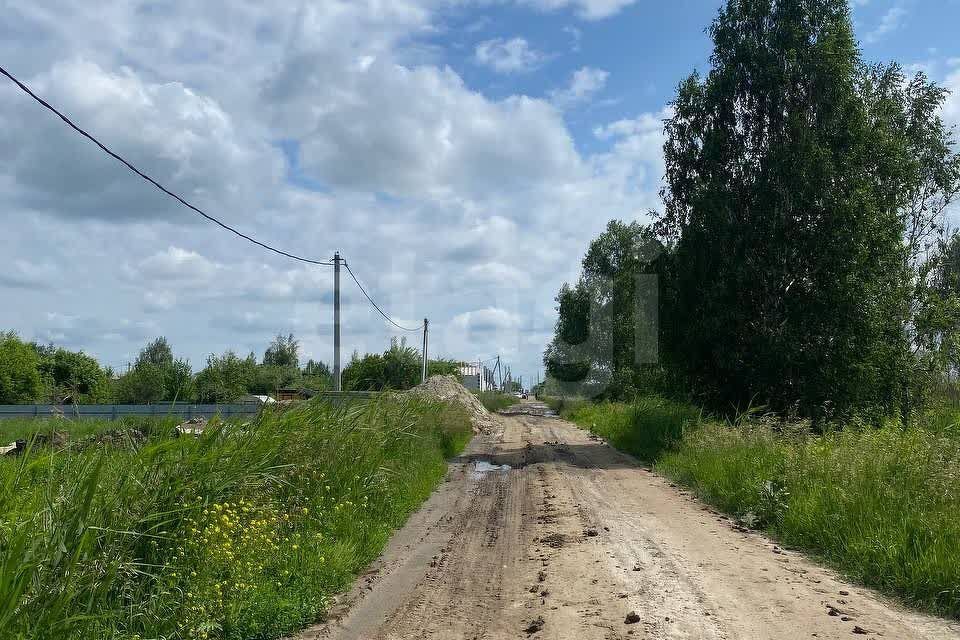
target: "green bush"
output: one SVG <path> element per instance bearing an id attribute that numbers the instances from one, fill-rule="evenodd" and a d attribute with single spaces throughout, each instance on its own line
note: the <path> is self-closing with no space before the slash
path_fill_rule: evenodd
<path id="1" fill-rule="evenodd" d="M 495 412 L 518 403 L 520 399 L 513 395 L 496 391 L 477 392 L 478 398 L 487 410 Z"/>
<path id="2" fill-rule="evenodd" d="M 960 617 L 960 469 L 960 434 L 957 411 L 946 409 L 930 412 L 922 423 L 906 428 L 891 420 L 877 428 L 852 423 L 818 436 L 804 427 L 746 419 L 736 425 L 702 418 L 695 408 L 655 398 L 643 398 L 635 404 L 590 404 L 564 412 L 570 419 L 604 437 L 614 446 L 654 463 L 657 470 L 695 491 L 702 499 L 739 518 L 746 525 L 765 530 L 783 543 L 815 554 L 855 580 L 901 598 L 915 606 L 937 614 Z"/>
<path id="3" fill-rule="evenodd" d="M 321 618 L 333 594 L 346 588 L 356 573 L 377 556 L 395 528 L 430 494 L 445 472 L 445 458 L 459 452 L 470 437 L 469 419 L 461 410 L 416 399 L 394 398 L 340 407 L 312 400 L 283 412 L 269 412 L 250 425 L 212 425 L 201 437 L 173 438 L 159 434 L 137 451 L 96 447 L 81 453 L 50 453 L 39 449 L 24 457 L 0 459 L 0 637 L 17 640 L 165 638 L 169 640 L 215 638 L 235 640 L 275 637 Z"/>
<path id="4" fill-rule="evenodd" d="M 29 403 L 36 399 L 41 389 L 41 377 L 38 369 L 39 363 L 39 358 L 36 351 L 28 344 L 24 343 L 13 333 L 0 333 L 0 404 Z"/>

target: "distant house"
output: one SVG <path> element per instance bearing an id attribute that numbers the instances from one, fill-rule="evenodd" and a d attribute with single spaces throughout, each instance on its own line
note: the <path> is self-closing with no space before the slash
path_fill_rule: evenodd
<path id="1" fill-rule="evenodd" d="M 315 392 L 307 389 L 297 388 L 286 388 L 277 390 L 275 397 L 276 401 L 281 402 L 299 400 L 308 399 L 314 396 Z"/>

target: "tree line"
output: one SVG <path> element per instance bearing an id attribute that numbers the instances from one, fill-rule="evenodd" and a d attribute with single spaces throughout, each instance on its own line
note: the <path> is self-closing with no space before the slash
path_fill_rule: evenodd
<path id="1" fill-rule="evenodd" d="M 311 359 L 301 364 L 299 343 L 293 334 L 278 334 L 259 359 L 252 352 L 244 357 L 231 350 L 219 355 L 211 354 L 200 372 L 194 373 L 188 360 L 175 357 L 171 346 L 165 337 L 159 337 L 145 345 L 128 371 L 120 372 L 100 365 L 96 359 L 82 352 L 22 340 L 13 332 L 0 333 L 0 404 L 47 403 L 126 403 L 145 404 L 171 401 L 209 403 L 230 403 L 249 395 L 273 395 L 278 389 L 292 388 L 322 391 L 332 389 L 332 372 L 326 363 Z M 394 339 L 386 352 L 361 356 L 356 351 L 341 375 L 345 390 L 407 390 L 421 381 L 421 353 Z M 451 360 L 431 360 L 428 364 L 430 375 L 456 373 L 459 364 Z"/>
<path id="2" fill-rule="evenodd" d="M 623 398 L 646 386 L 690 395 L 714 408 L 737 411 L 760 404 L 784 413 L 826 419 L 851 415 L 910 415 L 960 369 L 960 238 L 946 226 L 946 215 L 960 188 L 960 164 L 951 130 L 939 115 L 948 93 L 921 72 L 909 76 L 898 64 L 869 64 L 861 58 L 846 0 L 729 0 L 708 29 L 714 44 L 707 75 L 692 74 L 680 83 L 665 122 L 663 210 L 651 212 L 652 224 L 611 222 L 585 253 L 580 280 L 560 288 L 555 336 L 543 356 L 549 375 L 562 386 L 593 384 L 597 394 Z"/>

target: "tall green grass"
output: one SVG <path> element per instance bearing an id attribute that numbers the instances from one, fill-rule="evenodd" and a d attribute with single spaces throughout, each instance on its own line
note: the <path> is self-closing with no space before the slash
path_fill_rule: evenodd
<path id="1" fill-rule="evenodd" d="M 702 499 L 737 517 L 747 525 L 765 530 L 784 544 L 810 552 L 860 582 L 900 598 L 918 608 L 941 615 L 960 617 L 960 432 L 955 415 L 942 411 L 930 412 L 921 423 L 905 428 L 892 422 L 876 428 L 855 424 L 819 436 L 799 427 L 748 419 L 733 424 L 702 418 L 696 409 L 657 398 L 644 398 L 634 405 L 610 404 L 590 405 L 568 410 L 564 415 L 608 439 L 613 445 L 655 464 L 657 470 L 695 491 Z"/>
<path id="2" fill-rule="evenodd" d="M 215 425 L 199 438 L 156 438 L 135 452 L 113 447 L 74 453 L 36 450 L 21 458 L 0 460 L 0 639 L 243 639 L 276 637 L 321 617 L 332 595 L 346 588 L 355 574 L 378 554 L 395 528 L 427 497 L 445 473 L 445 459 L 457 453 L 471 436 L 468 418 L 461 410 L 412 398 L 386 398 L 378 402 L 340 407 L 313 401 L 281 413 L 269 412 L 250 425 Z"/>
<path id="3" fill-rule="evenodd" d="M 184 420 L 178 417 L 123 416 L 116 420 L 83 418 L 75 419 L 68 416 L 63 418 L 8 418 L 0 419 L 0 444 L 7 444 L 16 440 L 29 440 L 36 434 L 48 435 L 55 431 L 66 434 L 70 441 L 76 441 L 90 436 L 109 431 L 123 431 L 135 429 L 147 436 L 158 435 L 168 435 L 176 425 Z"/>
<path id="4" fill-rule="evenodd" d="M 488 411 L 495 412 L 517 404 L 520 400 L 515 396 L 511 394 L 494 391 L 483 391 L 476 394 L 481 402 Z"/>

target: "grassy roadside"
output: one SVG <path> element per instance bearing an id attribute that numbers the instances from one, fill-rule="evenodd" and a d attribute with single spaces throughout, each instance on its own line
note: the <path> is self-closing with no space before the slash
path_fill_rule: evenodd
<path id="1" fill-rule="evenodd" d="M 696 408 L 650 396 L 631 404 L 573 404 L 561 409 L 563 416 L 607 439 L 612 445 L 653 463 L 657 470 L 693 490 L 702 499 L 791 546 L 813 554 L 855 580 L 901 599 L 913 606 L 937 614 L 960 619 L 960 415 L 933 411 L 922 424 L 906 428 L 890 423 L 877 428 L 854 425 L 822 436 L 752 420 L 734 425 L 704 418 Z"/>
<path id="2" fill-rule="evenodd" d="M 53 431 L 66 434 L 72 442 L 104 432 L 136 430 L 149 437 L 162 434 L 169 435 L 173 428 L 185 419 L 177 417 L 124 416 L 116 420 L 100 419 L 40 418 L 8 418 L 0 419 L 0 444 L 7 444 L 18 439 L 29 440 L 36 434 L 50 435 Z"/>
<path id="3" fill-rule="evenodd" d="M 461 450 L 471 435 L 468 417 L 458 408 L 417 399 L 395 397 L 344 408 L 313 401 L 281 413 L 268 413 L 250 425 L 222 425 L 197 438 L 155 437 L 137 451 L 104 446 L 77 453 L 50 453 L 39 450 L 21 458 L 0 459 L 0 637 L 7 639 L 231 639 L 273 638 L 321 618 L 330 596 L 348 587 L 355 574 L 377 556 L 391 534 L 430 493 L 445 473 L 446 459 Z"/>
<path id="4" fill-rule="evenodd" d="M 494 391 L 484 391 L 476 394 L 481 402 L 488 411 L 495 412 L 521 402 L 518 398 L 511 394 Z"/>

